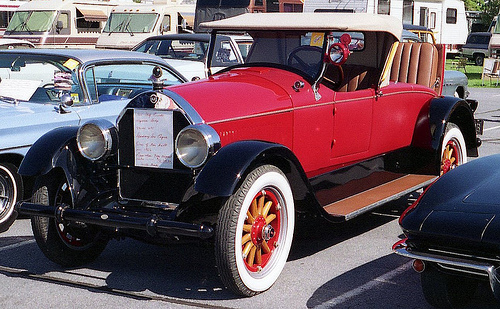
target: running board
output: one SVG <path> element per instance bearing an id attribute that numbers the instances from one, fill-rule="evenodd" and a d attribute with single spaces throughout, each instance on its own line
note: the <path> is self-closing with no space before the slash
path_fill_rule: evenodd
<path id="1" fill-rule="evenodd" d="M 330 204 L 323 207 L 325 211 L 339 221 L 346 221 L 371 210 L 383 204 L 401 197 L 405 195 L 428 185 L 434 181 L 438 176 L 426 175 L 419 175 L 409 174 L 367 190 Z"/>

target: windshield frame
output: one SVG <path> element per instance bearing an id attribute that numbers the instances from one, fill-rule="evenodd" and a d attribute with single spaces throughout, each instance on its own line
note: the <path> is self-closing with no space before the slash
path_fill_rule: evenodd
<path id="1" fill-rule="evenodd" d="M 260 30 L 247 33 L 254 39 L 246 60 L 250 57 L 250 62 L 245 61 L 243 64 L 238 64 L 229 66 L 216 73 L 226 72 L 237 67 L 268 67 L 277 68 L 289 71 L 299 75 L 309 82 L 311 84 L 315 84 L 322 76 L 325 65 L 324 59 L 328 45 L 328 37 L 329 31 L 314 31 L 292 30 Z M 259 44 L 256 38 L 257 34 L 267 34 L 271 35 L 270 39 L 280 40 L 287 39 L 296 40 L 297 47 L 302 47 L 306 46 L 311 47 L 317 47 L 320 52 L 318 55 L 317 67 L 314 74 L 309 74 L 302 70 L 288 64 L 288 58 L 286 63 L 262 61 L 257 61 L 253 62 L 251 56 L 255 48 L 255 43 Z M 212 75 L 213 60 L 215 51 L 216 36 L 220 34 L 228 35 L 228 31 L 218 30 L 213 29 L 209 50 L 207 57 L 207 67 L 209 75 Z M 304 33 L 313 33 L 317 35 L 320 34 L 317 38 L 321 40 L 314 43 L 305 44 L 307 40 L 304 41 Z M 295 48 L 284 48 L 288 51 L 280 56 L 283 56 L 289 57 L 291 53 Z M 276 46 L 281 44 L 277 42 Z M 302 40 L 298 43 L 299 38 Z"/>

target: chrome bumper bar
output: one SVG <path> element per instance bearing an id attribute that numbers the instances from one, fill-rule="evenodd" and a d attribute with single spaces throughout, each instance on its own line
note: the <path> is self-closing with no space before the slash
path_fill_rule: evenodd
<path id="1" fill-rule="evenodd" d="M 400 241 L 393 246 L 394 253 L 406 257 L 439 264 L 442 268 L 460 273 L 480 275 L 488 277 L 491 289 L 496 298 L 500 300 L 500 268 L 486 262 L 482 262 L 452 257 L 445 257 L 435 254 L 410 251 L 405 241 Z"/>

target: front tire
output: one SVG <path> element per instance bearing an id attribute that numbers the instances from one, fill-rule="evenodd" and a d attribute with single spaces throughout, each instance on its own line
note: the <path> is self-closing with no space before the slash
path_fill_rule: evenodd
<path id="1" fill-rule="evenodd" d="M 237 191 L 225 202 L 219 213 L 217 224 L 215 248 L 216 261 L 221 279 L 226 287 L 237 294 L 245 296 L 253 296 L 270 288 L 276 281 L 286 263 L 292 242 L 295 219 L 294 202 L 292 192 L 286 176 L 276 167 L 271 165 L 263 165 L 251 171 Z"/>
<path id="2" fill-rule="evenodd" d="M 17 172 L 17 167 L 9 163 L 0 163 L 0 232 L 6 231 L 12 224 L 15 221 L 14 210 L 15 205 L 22 196 L 23 192 L 23 184 L 22 179 Z"/>
<path id="3" fill-rule="evenodd" d="M 440 176 L 455 168 L 467 162 L 467 153 L 465 140 L 461 131 L 459 127 L 455 124 L 450 122 L 446 126 L 446 128 L 441 148 L 441 155 L 440 172 Z"/>
<path id="4" fill-rule="evenodd" d="M 465 306 L 472 298 L 476 290 L 478 283 L 476 280 L 464 277 L 454 276 L 441 272 L 432 265 L 429 264 L 421 275 L 421 284 L 426 301 L 433 306 L 439 308 L 456 308 Z"/>
<path id="5" fill-rule="evenodd" d="M 74 222 L 70 221 L 58 222 L 53 218 L 33 216 L 31 222 L 34 236 L 37 243 L 45 256 L 52 261 L 60 265 L 68 267 L 78 266 L 92 262 L 98 257 L 107 245 L 108 239 L 102 236 L 98 229 L 80 222 Z M 63 204 L 73 208 L 71 194 L 69 188 L 64 177 L 57 177 L 41 176 L 36 181 L 32 198 L 32 202 L 56 207 Z"/>

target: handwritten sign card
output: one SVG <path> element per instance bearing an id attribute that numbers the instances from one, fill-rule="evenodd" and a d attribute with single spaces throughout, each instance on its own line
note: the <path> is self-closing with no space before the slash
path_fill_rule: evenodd
<path id="1" fill-rule="evenodd" d="M 169 169 L 173 169 L 173 150 L 174 146 L 173 131 L 173 111 L 143 110 L 136 109 L 134 112 L 134 131 L 135 153 L 135 166 L 162 168 Z"/>

